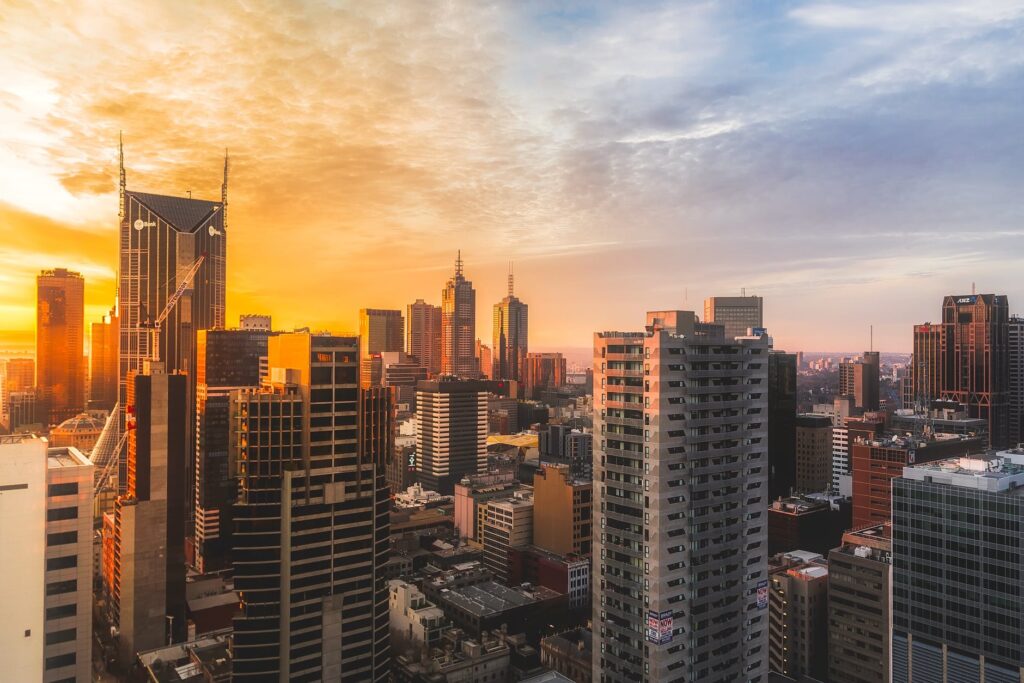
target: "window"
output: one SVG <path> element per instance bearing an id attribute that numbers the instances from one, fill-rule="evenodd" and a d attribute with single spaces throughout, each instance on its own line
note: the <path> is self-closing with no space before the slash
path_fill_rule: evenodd
<path id="1" fill-rule="evenodd" d="M 76 628 L 71 628 L 45 634 L 45 645 L 52 645 L 72 641 L 76 638 Z"/>
<path id="2" fill-rule="evenodd" d="M 77 604 L 73 603 L 70 604 L 46 609 L 46 619 L 50 620 L 74 616 L 77 614 Z"/>
<path id="3" fill-rule="evenodd" d="M 60 508 L 52 508 L 47 510 L 47 521 L 56 521 L 73 519 L 77 519 L 78 515 L 78 511 L 77 507 L 64 507 Z"/>
<path id="4" fill-rule="evenodd" d="M 46 658 L 45 666 L 46 670 L 61 668 L 74 665 L 76 662 L 76 653 L 70 653 Z"/>
<path id="5" fill-rule="evenodd" d="M 50 583 L 46 585 L 46 595 L 50 596 L 63 594 L 76 591 L 77 589 L 77 580 L 69 580 Z"/>
<path id="6" fill-rule="evenodd" d="M 48 496 L 50 497 L 68 495 L 78 495 L 78 482 L 72 482 L 70 483 L 66 483 L 50 484 L 48 487 Z"/>
<path id="7" fill-rule="evenodd" d="M 47 571 L 51 571 L 76 567 L 77 565 L 77 555 L 71 555 L 67 556 L 47 559 L 46 566 Z"/>
<path id="8" fill-rule="evenodd" d="M 47 534 L 47 546 L 67 545 L 66 544 L 76 543 L 78 539 L 78 535 L 77 531 L 71 531 L 67 532 L 63 532 Z"/>

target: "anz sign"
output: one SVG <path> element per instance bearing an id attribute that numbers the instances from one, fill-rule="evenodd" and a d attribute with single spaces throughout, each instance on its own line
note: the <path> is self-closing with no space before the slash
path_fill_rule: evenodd
<path id="1" fill-rule="evenodd" d="M 967 304 L 974 305 L 977 301 L 977 295 L 972 295 L 970 296 L 963 296 L 956 299 L 956 304 L 959 305 Z"/>

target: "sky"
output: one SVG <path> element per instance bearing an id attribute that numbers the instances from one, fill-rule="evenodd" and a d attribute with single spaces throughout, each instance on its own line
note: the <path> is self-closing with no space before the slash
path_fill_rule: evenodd
<path id="1" fill-rule="evenodd" d="M 873 324 L 875 349 L 909 350 L 912 323 L 937 319 L 944 294 L 991 292 L 1008 294 L 1012 312 L 1024 313 L 1024 279 L 1019 276 L 1024 244 L 1024 2 L 927 0 L 916 2 L 597 2 L 417 0 L 390 3 L 265 1 L 111 3 L 94 0 L 43 3 L 3 0 L 0 14 L 0 331 L 33 329 L 35 276 L 41 268 L 70 267 L 86 277 L 86 321 L 98 320 L 113 304 L 117 241 L 117 138 L 123 130 L 128 189 L 218 199 L 224 151 L 231 151 L 227 314 L 271 313 L 276 326 L 355 331 L 359 307 L 401 308 L 419 297 L 437 304 L 459 248 L 477 292 L 478 335 L 489 344 L 491 305 L 505 295 L 508 264 L 514 263 L 517 294 L 530 305 L 531 348 L 587 347 L 595 330 L 638 330 L 648 309 L 701 309 L 706 295 L 760 294 L 777 349 L 865 350 Z"/>

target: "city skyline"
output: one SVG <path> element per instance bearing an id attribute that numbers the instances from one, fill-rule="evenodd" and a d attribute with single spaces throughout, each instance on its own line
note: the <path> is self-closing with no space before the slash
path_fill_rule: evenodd
<path id="1" fill-rule="evenodd" d="M 1016 194 L 1023 151 L 1012 131 L 1022 112 L 1015 93 L 1024 57 L 1012 38 L 1023 22 L 1020 8 L 999 2 L 970 5 L 937 1 L 880 10 L 867 3 L 846 7 L 811 2 L 741 11 L 712 5 L 642 3 L 632 7 L 522 4 L 328 8 L 310 5 L 304 13 L 262 2 L 248 8 L 135 6 L 112 8 L 101 17 L 74 3 L 56 13 L 28 4 L 6 8 L 0 64 L 10 77 L 0 91 L 0 267 L 0 315 L 5 330 L 32 330 L 31 280 L 39 270 L 64 266 L 86 277 L 86 322 L 98 320 L 112 305 L 116 264 L 116 138 L 124 130 L 129 181 L 137 188 L 216 199 L 223 148 L 231 150 L 233 236 L 228 321 L 249 310 L 272 313 L 283 328 L 305 325 L 354 332 L 359 307 L 402 308 L 419 297 L 434 303 L 458 247 L 481 298 L 477 326 L 486 330 L 487 308 L 501 297 L 506 261 L 515 261 L 522 300 L 533 303 L 533 347 L 587 346 L 593 330 L 626 328 L 632 311 L 623 290 L 642 291 L 648 306 L 699 309 L 706 296 L 757 294 L 765 298 L 765 321 L 779 348 L 813 350 L 867 347 L 867 322 L 874 323 L 876 349 L 907 351 L 912 343 L 908 325 L 938 319 L 933 301 L 948 293 L 1002 292 L 1014 303 L 1023 295 L 1010 258 L 1022 240 Z M 316 291 L 341 293 L 328 311 Z M 544 299 L 551 280 L 558 279 L 560 300 Z M 248 51 L 254 34 L 271 50 Z M 374 297 L 355 296 L 372 277 Z M 127 25 L 160 26 L 137 35 Z M 264 277 L 270 266 L 288 277 Z"/>

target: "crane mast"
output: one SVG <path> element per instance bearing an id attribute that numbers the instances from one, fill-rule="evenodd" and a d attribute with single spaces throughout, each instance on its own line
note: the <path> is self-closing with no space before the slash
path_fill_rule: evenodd
<path id="1" fill-rule="evenodd" d="M 187 289 L 191 286 L 195 276 L 206 257 L 205 251 L 194 261 L 181 279 L 176 289 L 168 299 L 164 308 L 152 323 L 151 341 L 150 346 L 152 353 L 151 358 L 152 362 L 160 362 L 159 336 L 162 324 L 170 314 Z"/>

